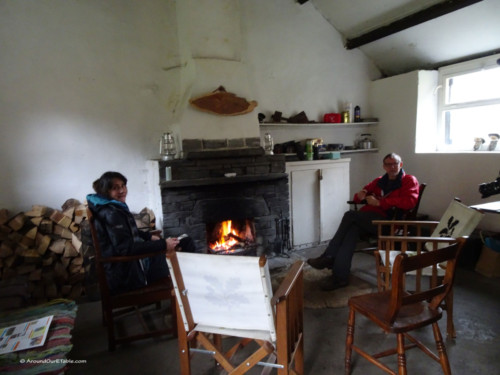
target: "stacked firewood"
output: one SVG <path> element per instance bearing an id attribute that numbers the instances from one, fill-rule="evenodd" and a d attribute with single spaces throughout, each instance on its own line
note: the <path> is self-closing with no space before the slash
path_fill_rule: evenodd
<path id="1" fill-rule="evenodd" d="M 59 210 L 40 205 L 34 205 L 30 211 L 12 215 L 5 209 L 0 209 L 0 297 L 5 297 L 10 286 L 24 284 L 26 288 L 27 295 L 23 296 L 31 304 L 41 303 L 56 298 L 62 298 L 76 299 L 82 295 L 85 276 L 81 225 L 86 216 L 86 206 L 75 199 L 68 199 Z"/>

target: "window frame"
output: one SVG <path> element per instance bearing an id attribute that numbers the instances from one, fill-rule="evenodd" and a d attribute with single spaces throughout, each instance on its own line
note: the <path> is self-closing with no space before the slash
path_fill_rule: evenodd
<path id="1" fill-rule="evenodd" d="M 450 136 L 450 125 L 447 116 L 447 112 L 451 110 L 482 107 L 481 106 L 500 104 L 500 97 L 492 99 L 487 99 L 449 104 L 446 103 L 446 96 L 448 92 L 446 85 L 448 78 L 452 78 L 458 76 L 494 68 L 500 68 L 500 54 L 489 56 L 447 66 L 442 67 L 438 69 L 438 88 L 441 88 L 438 92 L 437 119 L 437 128 L 438 141 L 436 144 L 436 152 L 465 152 L 473 150 L 465 150 L 451 146 L 447 146 L 451 143 Z M 498 145 L 496 150 L 487 152 L 500 152 L 500 148 Z M 483 152 L 481 151 L 473 151 L 476 152 Z"/>

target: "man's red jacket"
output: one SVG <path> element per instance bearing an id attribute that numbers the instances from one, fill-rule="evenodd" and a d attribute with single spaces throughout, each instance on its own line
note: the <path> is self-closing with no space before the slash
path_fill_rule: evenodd
<path id="1" fill-rule="evenodd" d="M 386 216 L 391 209 L 396 208 L 403 210 L 411 210 L 417 203 L 419 195 L 419 184 L 417 178 L 403 172 L 401 179 L 401 187 L 383 196 L 382 190 L 377 183 L 384 177 L 381 176 L 372 181 L 363 188 L 367 193 L 367 195 L 372 195 L 378 198 L 380 202 L 380 206 L 376 206 L 364 205 L 361 209 L 361 211 L 370 211 L 378 213 L 381 215 Z M 353 201 L 357 203 L 362 203 L 355 193 Z"/>

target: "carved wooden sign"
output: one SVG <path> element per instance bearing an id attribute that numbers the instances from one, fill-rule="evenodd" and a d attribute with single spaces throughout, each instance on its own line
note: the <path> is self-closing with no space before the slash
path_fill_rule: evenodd
<path id="1" fill-rule="evenodd" d="M 214 114 L 227 116 L 242 115 L 250 112 L 259 104 L 255 101 L 248 101 L 244 98 L 238 97 L 235 94 L 227 92 L 222 85 L 211 93 L 206 94 L 190 100 L 191 105 L 201 111 L 208 112 Z"/>

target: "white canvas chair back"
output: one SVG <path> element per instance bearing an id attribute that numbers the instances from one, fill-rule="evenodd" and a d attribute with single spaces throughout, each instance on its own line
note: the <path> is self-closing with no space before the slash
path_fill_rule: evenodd
<path id="1" fill-rule="evenodd" d="M 178 252 L 177 257 L 184 289 L 180 288 L 180 279 L 172 267 L 172 260 L 167 258 L 176 296 L 178 301 L 184 301 L 181 297 L 185 295 L 188 306 L 180 302 L 180 309 L 186 332 L 193 330 L 201 332 L 211 333 L 258 339 L 275 342 L 276 338 L 274 311 L 271 304 L 272 293 L 271 280 L 267 263 L 264 258 L 245 256 L 236 256 L 186 253 Z"/>
<path id="2" fill-rule="evenodd" d="M 475 209 L 469 207 L 453 199 L 431 235 L 432 238 L 439 237 L 457 238 L 470 235 L 480 222 L 484 215 L 483 213 Z M 391 272 L 396 256 L 400 254 L 400 251 L 390 250 L 389 257 Z M 383 264 L 386 265 L 386 259 L 385 250 L 379 250 Z M 432 251 L 435 244 L 429 242 L 425 244 L 426 251 Z M 442 248 L 450 245 L 449 243 L 443 242 L 437 244 L 437 248 Z M 411 251 L 406 251 L 409 256 L 417 254 Z M 440 274 L 444 274 L 444 268 L 438 269 Z"/>
<path id="3" fill-rule="evenodd" d="M 458 238 L 464 236 L 469 236 L 477 226 L 483 217 L 483 213 L 475 209 L 469 207 L 455 200 L 453 200 L 448 207 L 437 226 L 431 235 L 431 237 L 447 237 Z M 432 252 L 432 248 L 431 244 L 426 244 L 426 249 Z M 440 243 L 438 247 L 439 249 L 448 245 L 447 244 Z"/>

